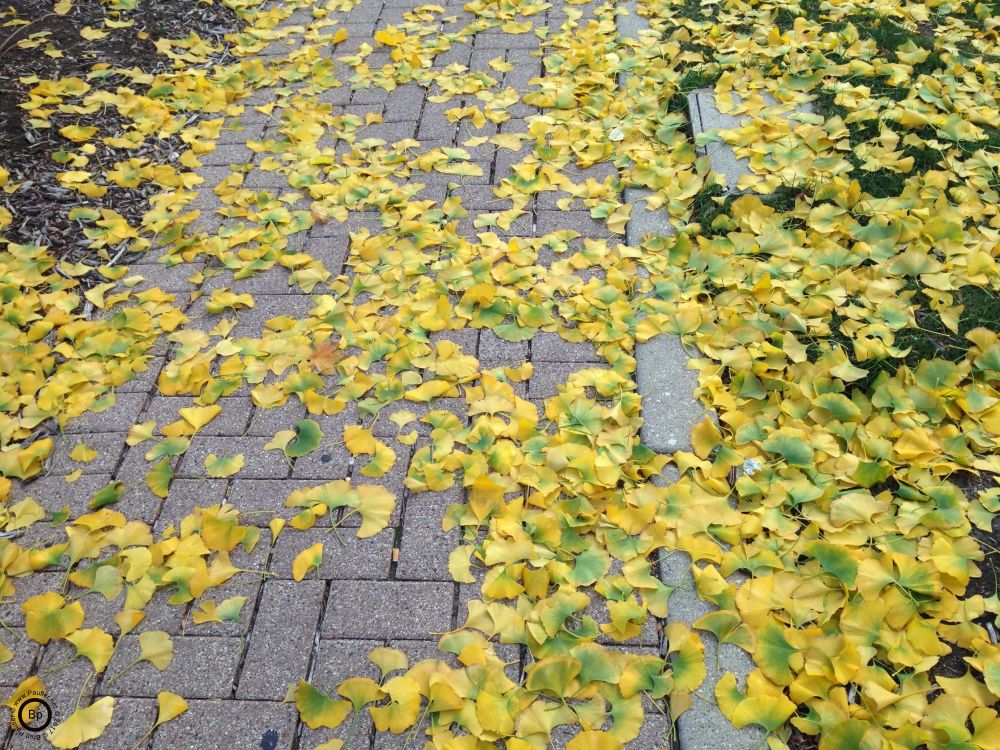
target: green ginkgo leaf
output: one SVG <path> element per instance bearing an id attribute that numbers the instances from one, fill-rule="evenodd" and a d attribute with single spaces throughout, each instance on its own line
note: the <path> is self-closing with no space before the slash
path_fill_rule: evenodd
<path id="1" fill-rule="evenodd" d="M 171 457 L 183 454 L 188 448 L 190 444 L 190 439 L 186 437 L 177 436 L 166 438 L 158 443 L 149 450 L 145 455 L 146 461 L 153 461 L 159 458 L 167 457 Z"/>
<path id="2" fill-rule="evenodd" d="M 793 680 L 792 661 L 800 651 L 787 640 L 784 627 L 773 620 L 767 619 L 757 631 L 757 645 L 755 653 L 755 660 L 763 673 L 770 679 L 780 685 L 787 685 Z"/>
<path id="3" fill-rule="evenodd" d="M 812 465 L 813 459 L 813 451 L 801 435 L 796 435 L 779 430 L 770 435 L 762 444 L 764 449 L 782 456 L 791 466 L 808 467 Z"/>
<path id="4" fill-rule="evenodd" d="M 542 659 L 526 667 L 526 686 L 528 690 L 541 693 L 557 699 L 572 697 L 580 688 L 580 683 L 576 679 L 583 667 L 579 660 L 568 656 L 554 656 Z"/>
<path id="5" fill-rule="evenodd" d="M 75 585 L 89 589 L 92 593 L 99 593 L 108 601 L 114 600 L 121 592 L 123 585 L 123 575 L 115 564 L 97 564 L 84 569 L 78 570 L 71 574 L 70 579 Z"/>
<path id="6" fill-rule="evenodd" d="M 192 612 L 192 621 L 196 624 L 201 624 L 209 622 L 222 622 L 236 623 L 240 621 L 241 613 L 246 601 L 246 597 L 237 595 L 226 599 L 217 604 L 214 600 L 208 599 L 201 601 L 198 608 Z"/>
<path id="7" fill-rule="evenodd" d="M 843 584 L 848 587 L 854 586 L 858 570 L 858 561 L 848 551 L 841 547 L 826 542 L 818 541 L 809 546 L 809 553 L 818 560 L 824 571 L 834 576 Z"/>
<path id="8" fill-rule="evenodd" d="M 295 423 L 296 434 L 284 447 L 284 454 L 290 458 L 299 458 L 317 449 L 324 435 L 316 421 L 304 419 Z"/>
<path id="9" fill-rule="evenodd" d="M 104 507 L 115 504 L 119 501 L 125 490 L 125 485 L 120 482 L 111 482 L 95 494 L 88 503 L 88 507 L 92 510 L 98 510 Z"/>
<path id="10" fill-rule="evenodd" d="M 295 704 L 301 718 L 311 729 L 318 729 L 322 727 L 334 729 L 352 712 L 352 704 L 346 700 L 334 700 L 318 690 L 306 681 L 301 680 L 295 691 Z"/>
<path id="11" fill-rule="evenodd" d="M 719 643 L 729 643 L 740 647 L 749 652 L 753 651 L 754 638 L 753 633 L 748 626 L 743 623 L 738 612 L 727 610 L 713 610 L 692 623 L 692 627 L 712 632 L 716 637 Z"/>
<path id="12" fill-rule="evenodd" d="M 169 493 L 169 487 L 174 477 L 174 473 L 169 458 L 163 458 L 148 471 L 146 477 L 146 483 L 149 488 L 157 497 L 166 498 Z"/>

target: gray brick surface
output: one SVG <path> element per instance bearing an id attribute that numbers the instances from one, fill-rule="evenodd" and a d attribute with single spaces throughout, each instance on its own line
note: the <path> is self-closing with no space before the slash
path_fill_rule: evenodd
<path id="1" fill-rule="evenodd" d="M 199 155 L 199 159 L 206 167 L 236 165 L 246 163 L 252 160 L 253 154 L 247 146 L 237 143 L 230 143 L 217 146 L 216 150 L 203 154 Z"/>
<path id="2" fill-rule="evenodd" d="M 296 459 L 292 472 L 292 477 L 298 479 L 313 479 L 327 481 L 346 478 L 349 474 L 351 455 L 343 444 L 342 431 L 332 434 L 325 434 L 323 440 L 318 448 L 310 454 Z"/>
<path id="3" fill-rule="evenodd" d="M 156 721 L 158 710 L 157 700 L 151 698 L 116 697 L 111 723 L 98 739 L 80 746 L 86 750 L 98 747 L 107 748 L 147 748 L 151 746 L 152 740 L 151 736 L 143 738 Z"/>
<path id="4" fill-rule="evenodd" d="M 604 221 L 591 218 L 588 211 L 580 211 L 538 210 L 536 214 L 537 235 L 541 236 L 555 231 L 568 229 L 579 233 L 582 237 L 597 238 L 606 238 L 615 236 Z"/>
<path id="5" fill-rule="evenodd" d="M 321 613 L 325 587 L 324 582 L 305 580 L 300 582 L 269 580 L 265 585 L 236 694 L 238 698 L 277 700 L 283 698 L 289 686 L 306 677 L 315 634 Z"/>
<path id="6" fill-rule="evenodd" d="M 681 744 L 685 750 L 713 750 L 724 743 L 735 750 L 750 750 L 762 742 L 764 734 L 761 728 L 751 725 L 736 731 L 714 702 L 695 701 L 693 707 L 678 718 L 678 731 Z M 717 608 L 698 597 L 691 569 L 691 559 L 686 553 L 677 552 L 661 560 L 661 579 L 676 588 L 670 598 L 670 619 L 690 623 Z M 745 690 L 747 676 L 754 667 L 751 656 L 733 644 L 719 644 L 710 632 L 698 631 L 706 650 L 704 654 L 707 676 L 699 690 L 701 694 L 714 695 L 715 686 L 724 674 L 733 672 L 741 689 Z M 730 579 L 738 583 L 742 580 L 738 575 Z"/>
<path id="7" fill-rule="evenodd" d="M 201 750 L 205 748 L 251 748 L 267 747 L 276 750 L 290 750 L 293 746 L 297 715 L 295 705 L 269 701 L 231 700 L 227 701 L 189 700 L 188 711 L 157 729 L 153 743 L 154 750 Z"/>
<path id="8" fill-rule="evenodd" d="M 569 376 L 578 370 L 601 366 L 597 364 L 587 364 L 576 362 L 541 362 L 534 365 L 534 372 L 529 382 L 528 393 L 532 399 L 546 398 L 557 395 L 559 387 L 565 384 Z"/>
<path id="9" fill-rule="evenodd" d="M 144 364 L 146 369 L 141 371 L 137 369 L 133 371 L 133 377 L 118 388 L 118 393 L 123 393 L 148 392 L 155 388 L 155 382 L 164 363 L 165 359 L 161 356 L 152 355 L 146 357 Z"/>
<path id="10" fill-rule="evenodd" d="M 304 404 L 292 395 L 284 405 L 269 408 L 257 407 L 250 420 L 247 434 L 251 436 L 258 436 L 270 438 L 280 430 L 293 429 L 296 422 L 308 416 Z"/>
<path id="11" fill-rule="evenodd" d="M 687 369 L 688 355 L 677 336 L 661 335 L 636 348 L 638 390 L 643 399 L 643 425 L 639 434 L 643 443 L 657 452 L 671 454 L 679 450 L 691 450 L 689 431 L 705 417 L 705 411 L 692 395 L 697 385 L 697 372 Z"/>
<path id="12" fill-rule="evenodd" d="M 113 472 L 125 447 L 125 433 L 128 428 L 123 426 L 119 432 L 81 433 L 63 435 L 55 439 L 53 449 L 48 461 L 48 471 L 53 474 L 68 474 L 79 468 L 85 474 L 105 474 Z M 97 456 L 89 462 L 81 463 L 71 459 L 70 454 L 78 443 L 83 443 L 97 451 Z"/>
<path id="13" fill-rule="evenodd" d="M 305 531 L 288 530 L 280 535 L 275 545 L 270 570 L 278 577 L 287 579 L 292 577 L 292 563 L 299 553 L 317 543 L 322 543 L 324 547 L 322 566 L 319 570 L 308 574 L 307 579 L 336 580 L 388 580 L 396 529 L 389 527 L 372 537 L 361 539 L 357 538 L 355 529 L 344 529 L 335 534 L 328 528 L 316 528 Z"/>
<path id="14" fill-rule="evenodd" d="M 102 690 L 109 695 L 126 695 L 136 697 L 155 697 L 159 691 L 168 690 L 189 698 L 226 698 L 230 696 L 242 647 L 239 638 L 188 636 L 173 636 L 173 658 L 167 668 L 161 671 L 147 661 L 141 662 L 112 683 L 110 680 L 139 656 L 140 650 L 138 636 L 126 635 L 107 668 L 108 678 L 102 682 Z"/>
<path id="15" fill-rule="evenodd" d="M 266 438 L 244 437 L 237 442 L 225 437 L 207 437 L 195 436 L 183 457 L 180 470 L 183 473 L 195 476 L 206 476 L 205 459 L 210 453 L 222 457 L 228 457 L 240 454 L 244 454 L 244 468 L 235 476 L 252 479 L 277 479 L 287 477 L 291 468 L 289 460 L 282 451 L 274 449 L 265 450 L 264 446 L 271 441 Z"/>
<path id="16" fill-rule="evenodd" d="M 69 506 L 71 518 L 90 512 L 86 504 L 92 496 L 111 481 L 111 475 L 106 474 L 85 474 L 72 483 L 68 483 L 65 476 L 59 475 L 42 476 L 25 483 L 17 482 L 12 487 L 12 501 L 17 502 L 29 497 L 33 498 L 49 512 L 57 512 L 64 506 Z"/>
<path id="17" fill-rule="evenodd" d="M 567 341 L 556 333 L 539 332 L 532 340 L 532 362 L 598 362 L 602 359 L 595 353 L 593 343 L 574 343 Z"/>
<path id="18" fill-rule="evenodd" d="M 162 673 L 143 663 L 111 686 L 96 680 L 88 690 L 121 696 L 102 747 L 131 747 L 154 719 L 156 691 L 173 690 L 189 698 L 190 711 L 159 729 L 140 746 L 162 749 L 216 747 L 307 748 L 351 732 L 376 748 L 403 748 L 406 736 L 375 735 L 367 711 L 334 731 L 296 733 L 295 707 L 279 703 L 289 686 L 306 677 L 325 691 L 350 676 L 379 676 L 366 657 L 372 648 L 387 644 L 405 651 L 413 663 L 426 658 L 456 659 L 436 651 L 436 635 L 454 626 L 453 603 L 459 604 L 458 624 L 479 587 L 452 583 L 446 565 L 459 533 L 440 530 L 446 506 L 462 500 L 463 489 L 411 495 L 403 485 L 412 452 L 428 442 L 429 425 L 417 421 L 403 428 L 421 436 L 414 447 L 398 444 L 390 414 L 404 408 L 423 416 L 431 409 L 446 409 L 467 422 L 465 398 L 440 399 L 429 405 L 401 401 L 384 408 L 372 430 L 396 450 L 398 460 L 386 478 L 368 478 L 359 473 L 368 457 L 351 458 L 341 442 L 344 424 L 373 424 L 373 416 L 352 410 L 332 417 L 309 416 L 294 396 L 284 407 L 267 410 L 253 408 L 247 386 L 222 399 L 223 412 L 195 437 L 187 454 L 174 460 L 178 475 L 165 502 L 145 488 L 148 443 L 125 449 L 123 435 L 133 423 L 154 418 L 161 428 L 193 399 L 160 396 L 152 390 L 168 349 L 161 345 L 147 372 L 119 389 L 118 403 L 110 410 L 73 421 L 66 428 L 101 451 L 75 485 L 61 478 L 78 466 L 65 458 L 77 436 L 65 436 L 49 464 L 54 474 L 15 491 L 15 498 L 32 491 L 49 510 L 68 504 L 74 514 L 86 511 L 86 500 L 113 476 L 130 485 L 118 508 L 163 530 L 202 506 L 225 501 L 244 511 L 243 523 L 261 526 L 261 541 L 252 553 L 234 549 L 232 564 L 263 573 L 240 573 L 201 598 L 247 597 L 240 623 L 194 625 L 190 614 L 198 603 L 168 606 L 169 589 L 156 593 L 138 630 L 163 629 L 175 635 L 175 661 Z M 472 96 L 439 104 L 425 99 L 441 90 L 407 83 L 394 90 L 294 85 L 254 92 L 237 126 L 231 117 L 215 151 L 203 155 L 200 228 L 213 231 L 223 223 L 211 188 L 230 173 L 229 165 L 263 160 L 269 150 L 289 145 L 280 128 L 295 119 L 295 89 L 333 106 L 333 115 L 383 114 L 384 122 L 364 126 L 353 135 L 326 134 L 320 144 L 331 158 L 364 158 L 364 139 L 421 139 L 414 156 L 436 147 L 462 145 L 470 136 L 525 132 L 537 109 L 519 102 L 507 109 L 508 121 L 475 129 L 470 121 L 448 122 L 445 110 L 484 103 Z M 486 369 L 535 362 L 535 377 L 513 387 L 539 407 L 573 371 L 605 364 L 590 344 L 573 344 L 552 333 L 538 333 L 530 343 L 501 341 L 492 331 L 468 330 L 433 333 L 430 341 L 453 340 Z M 337 478 L 388 487 L 397 498 L 389 527 L 370 539 L 355 538 L 359 517 L 350 517 L 336 535 L 327 529 L 340 514 L 329 514 L 308 532 L 286 528 L 272 547 L 266 525 L 276 514 L 289 519 L 298 511 L 283 506 L 290 492 Z M 675 369 L 688 359 L 655 343 L 639 348 L 639 381 L 645 401 L 642 440 L 659 451 L 686 445 L 687 431 L 702 414 L 691 398 L 695 373 Z M 425 185 L 413 200 L 457 195 L 471 215 L 459 222 L 458 232 L 469 239 L 491 228 L 475 228 L 475 217 L 508 209 L 512 204 L 493 190 L 532 151 L 529 144 L 516 153 L 487 143 L 468 150 L 485 175 L 471 179 L 435 172 L 392 178 L 402 186 Z M 208 276 L 204 291 L 226 288 L 255 295 L 255 308 L 213 316 L 204 315 L 206 296 L 190 305 L 191 327 L 208 331 L 224 318 L 238 322 L 230 337 L 267 335 L 266 321 L 283 315 L 301 319 L 313 305 L 310 297 L 288 283 L 288 269 L 279 266 L 239 281 L 229 271 Z M 483 72 L 523 95 L 543 70 L 535 34 L 504 34 L 497 25 L 437 56 L 435 71 L 455 62 Z M 59 587 L 63 573 L 54 570 L 16 581 L 13 601 L 0 604 L 0 617 L 12 629 L 0 641 L 15 649 L 16 660 L 0 668 L 0 685 L 16 684 L 38 661 L 54 665 L 72 652 L 65 642 L 42 648 L 14 641 L 23 618 L 18 605 L 35 593 Z M 380 212 L 353 212 L 347 222 L 330 221 L 288 238 L 288 252 L 308 251 L 335 276 L 350 271 L 350 232 L 365 229 L 375 236 L 383 231 Z M 389 49 L 371 39 L 374 29 L 403 21 L 414 5 L 406 0 L 364 0 L 345 16 L 349 39 L 329 52 L 334 58 L 372 44 L 367 63 L 373 70 L 392 61 Z M 619 240 L 578 201 L 569 213 L 556 208 L 562 191 L 548 191 L 532 199 L 510 233 L 536 237 L 561 229 L 575 230 L 584 238 Z M 146 277 L 134 290 L 157 287 L 177 294 L 175 305 L 185 310 L 200 262 L 165 268 L 151 251 L 131 271 Z M 320 422 L 325 436 L 319 449 L 293 462 L 262 445 L 306 415 Z M 693 710 L 681 718 L 682 750 L 741 746 L 718 719 Z M 644 212 L 639 191 L 627 190 L 622 197 L 634 205 L 625 240 L 637 245 L 645 235 L 672 232 L 664 212 Z M 671 721 L 646 700 L 647 721 L 629 749 L 669 748 Z M 318 540 L 325 544 L 322 569 L 302 582 L 289 581 L 294 556 Z M 245 454 L 246 468 L 230 480 L 205 480 L 204 456 Z M 86 625 L 114 630 L 113 614 L 123 606 L 124 594 L 111 602 L 88 596 Z M 278 195 L 290 192 L 289 173 L 253 169 L 244 186 Z M 568 163 L 561 170 L 574 183 L 618 177 L 617 166 L 606 162 L 586 169 Z M 657 653 L 659 624 L 650 617 L 640 636 L 620 648 L 630 653 Z M 60 677 L 59 698 L 72 702 L 85 678 L 86 664 L 77 664 Z M 672 617 L 691 621 L 703 607 L 689 589 L 671 600 Z M 107 673 L 112 674 L 137 656 L 136 636 L 125 636 Z M 524 656 L 518 646 L 497 646 L 511 679 L 518 678 Z M 557 26 L 568 16 L 558 4 L 530 20 Z M 646 25 L 633 6 L 620 23 L 632 36 Z M 447 3 L 445 15 L 459 15 L 458 27 L 474 19 L 459 0 Z M 270 45 L 268 55 L 288 55 L 298 43 L 300 36 Z M 565 261 L 584 241 L 580 240 L 564 255 L 541 250 L 539 264 Z M 722 648 L 722 668 L 746 669 L 745 659 Z M 309 9 L 295 9 L 283 25 L 313 22 Z M 38 524 L 18 542 L 36 544 L 49 531 Z M 565 269 L 582 283 L 601 274 L 600 269 Z M 248 138 L 275 141 L 258 154 L 242 145 Z M 552 747 L 564 747 L 574 733 L 563 728 L 553 734 Z M 488 66 L 497 57 L 515 63 L 512 70 L 501 74 Z M 251 107 L 281 99 L 272 119 Z M 606 603 L 596 598 L 590 613 L 606 622 Z M 341 60 L 335 67 L 344 82 L 355 72 Z M 716 171 L 725 170 L 723 158 L 711 153 Z M 705 643 L 709 661 L 715 661 L 715 643 Z M 597 3 L 577 7 L 593 18 Z M 650 372 L 662 378 L 644 390 Z M 310 197 L 294 207 L 308 209 Z M 382 361 L 371 372 L 386 371 Z"/>
<path id="19" fill-rule="evenodd" d="M 501 338 L 492 331 L 483 329 L 480 333 L 478 356 L 483 367 L 494 367 L 498 366 L 515 367 L 520 366 L 529 356 L 529 346 L 527 342 L 511 342 Z"/>
<path id="20" fill-rule="evenodd" d="M 197 434 L 201 436 L 242 436 L 248 424 L 253 407 L 249 397 L 222 397 L 215 403 L 221 407 L 221 411 L 214 419 L 199 430 Z M 179 409 L 198 406 L 191 397 L 173 396 L 154 396 L 149 402 L 140 421 L 155 420 L 157 424 L 157 433 L 162 434 L 162 428 L 171 423 L 182 419 Z"/>
<path id="21" fill-rule="evenodd" d="M 276 515 L 290 518 L 298 512 L 301 508 L 289 508 L 284 505 L 286 498 L 294 491 L 309 488 L 323 482 L 316 480 L 273 479 L 246 479 L 234 478 L 231 483 L 227 500 L 242 512 L 241 519 L 243 523 L 264 526 Z M 325 518 L 318 521 L 318 525 L 329 525 L 329 520 Z"/>
<path id="22" fill-rule="evenodd" d="M 441 526 L 441 517 L 434 518 L 435 512 L 427 507 L 428 503 L 419 504 L 415 498 L 411 498 L 408 502 L 403 524 L 403 530 L 396 576 L 400 580 L 447 581 L 452 580 L 448 570 L 448 557 L 459 541 L 458 531 L 444 532 Z"/>
<path id="23" fill-rule="evenodd" d="M 209 293 L 216 289 L 226 288 L 238 294 L 249 293 L 255 296 L 260 295 L 283 294 L 299 294 L 299 288 L 289 283 L 290 272 L 279 264 L 272 268 L 252 275 L 248 277 L 236 279 L 232 273 L 224 272 L 216 274 L 206 279 L 203 289 Z M 295 235 L 288 239 L 291 243 L 304 235 Z"/>
<path id="24" fill-rule="evenodd" d="M 444 583 L 335 581 L 332 585 L 322 631 L 323 638 L 380 638 L 433 639 L 450 628 L 453 585 Z"/>
<path id="25" fill-rule="evenodd" d="M 186 301 L 184 292 L 189 292 L 197 287 L 187 279 L 204 268 L 204 264 L 195 262 L 191 263 L 182 263 L 174 266 L 168 267 L 160 263 L 152 262 L 153 258 L 143 258 L 144 263 L 130 265 L 130 271 L 129 276 L 142 276 L 143 280 L 131 287 L 131 291 L 138 293 L 144 291 L 155 288 L 176 295 L 175 304 L 181 305 Z"/>
<path id="26" fill-rule="evenodd" d="M 345 680 L 354 677 L 366 677 L 377 681 L 381 678 L 378 668 L 370 662 L 368 657 L 372 650 L 383 646 L 384 642 L 380 640 L 355 640 L 338 638 L 334 640 L 322 639 L 318 645 L 313 674 L 313 683 L 321 689 L 328 690 L 338 685 Z"/>
<path id="27" fill-rule="evenodd" d="M 10 629 L 5 631 L 0 640 L 13 654 L 14 658 L 10 661 L 0 666 L 0 691 L 6 696 L 10 694 L 12 690 L 31 674 L 34 663 L 42 647 L 29 638 L 23 628 L 11 627 L 9 622 L 4 620 Z"/>

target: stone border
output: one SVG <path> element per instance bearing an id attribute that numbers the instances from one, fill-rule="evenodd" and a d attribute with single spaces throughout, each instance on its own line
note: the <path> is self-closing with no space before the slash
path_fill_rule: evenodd
<path id="1" fill-rule="evenodd" d="M 715 102 L 712 88 L 699 88 L 688 93 L 688 108 L 693 135 L 710 130 L 728 130 L 740 127 L 750 118 L 747 114 L 735 115 L 720 112 Z M 741 176 L 754 174 L 750 171 L 748 159 L 737 157 L 732 147 L 725 142 L 714 141 L 703 146 L 696 146 L 697 154 L 709 156 L 713 172 L 724 175 L 726 179 L 725 195 L 749 192 L 738 188 L 738 181 Z M 813 108 L 810 102 L 796 105 L 790 113 L 811 113 Z M 770 106 L 777 105 L 778 101 L 765 90 L 763 97 L 765 104 Z M 736 93 L 732 94 L 736 101 L 742 101 Z M 766 201 L 766 195 L 761 198 Z"/>
<path id="2" fill-rule="evenodd" d="M 643 425 L 639 434 L 645 445 L 661 454 L 672 454 L 680 450 L 691 451 L 690 430 L 709 414 L 693 396 L 697 383 L 697 373 L 688 368 L 689 356 L 678 336 L 662 334 L 636 347 L 638 389 L 643 398 Z M 736 730 L 715 703 L 714 688 L 724 673 L 733 672 L 742 688 L 754 666 L 750 654 L 731 644 L 719 645 L 712 634 L 701 630 L 707 674 L 690 708 L 675 719 L 676 734 L 671 737 L 672 744 L 682 750 L 754 750 L 765 736 L 761 729 L 751 726 Z M 669 619 L 689 624 L 716 608 L 697 597 L 691 559 L 686 553 L 676 552 L 660 560 L 660 578 L 675 589 L 670 598 Z M 633 207 L 626 229 L 626 243 L 637 246 L 646 234 L 673 234 L 675 230 L 664 210 L 650 211 L 644 201 L 651 191 L 639 189 L 625 189 L 622 198 Z M 623 0 L 618 7 L 629 15 L 617 15 L 616 20 L 619 33 L 623 38 L 636 39 L 650 24 L 637 13 L 637 0 Z M 668 466 L 658 484 L 676 482 L 677 474 L 673 466 Z M 693 124 L 702 129 L 702 119 L 692 111 Z M 730 580 L 738 584 L 743 581 L 734 575 Z"/>

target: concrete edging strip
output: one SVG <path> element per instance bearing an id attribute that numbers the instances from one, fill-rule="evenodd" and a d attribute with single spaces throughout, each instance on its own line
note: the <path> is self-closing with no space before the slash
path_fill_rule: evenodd
<path id="1" fill-rule="evenodd" d="M 697 373 L 687 367 L 689 358 L 679 337 L 662 334 L 636 347 L 638 389 L 643 398 L 643 425 L 639 434 L 645 445 L 658 453 L 672 454 L 680 450 L 691 451 L 690 430 L 708 414 L 693 395 L 697 382 Z M 763 731 L 755 726 L 736 730 L 716 706 L 714 690 L 723 673 L 732 672 L 742 688 L 754 666 L 749 654 L 730 644 L 719 645 L 713 634 L 702 631 L 700 635 L 705 647 L 706 676 L 691 707 L 676 719 L 677 739 L 681 750 L 753 750 L 762 741 Z M 689 625 L 715 608 L 698 597 L 689 555 L 676 551 L 660 562 L 660 578 L 676 588 L 670 598 L 670 619 Z M 626 228 L 626 243 L 637 246 L 645 234 L 674 234 L 674 229 L 664 211 L 649 211 L 644 200 L 650 191 L 630 188 L 623 192 L 624 201 L 632 205 L 632 213 Z M 624 0 L 618 7 L 629 15 L 617 15 L 618 32 L 623 38 L 636 39 L 649 25 L 645 18 L 637 14 L 637 0 Z M 738 584 L 742 581 L 735 576 L 729 579 Z"/>

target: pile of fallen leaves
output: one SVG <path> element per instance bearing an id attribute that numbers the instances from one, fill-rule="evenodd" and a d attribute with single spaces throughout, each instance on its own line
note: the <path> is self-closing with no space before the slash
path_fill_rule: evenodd
<path id="1" fill-rule="evenodd" d="M 41 472 L 53 446 L 38 427 L 112 405 L 114 388 L 140 372 L 158 340 L 173 344 L 157 384 L 161 394 L 197 397 L 170 425 L 135 424 L 128 445 L 148 444 L 148 487 L 165 498 L 192 437 L 220 414 L 219 399 L 246 386 L 261 409 L 302 402 L 310 416 L 278 432 L 267 447 L 294 461 L 316 450 L 324 436 L 314 416 L 338 414 L 353 402 L 368 425 L 349 425 L 340 437 L 371 478 L 385 475 L 397 461 L 394 442 L 414 447 L 405 485 L 413 493 L 464 486 L 467 500 L 448 509 L 443 527 L 463 531 L 449 564 L 454 580 L 481 586 L 462 626 L 439 641 L 454 660 L 410 662 L 399 650 L 379 649 L 370 656 L 383 679 L 294 686 L 289 693 L 308 727 L 333 729 L 367 709 L 378 731 L 411 732 L 438 747 L 545 748 L 559 725 L 580 725 L 570 748 L 615 748 L 638 736 L 647 699 L 678 717 L 695 698 L 715 701 L 735 725 L 759 724 L 773 750 L 785 747 L 793 727 L 829 748 L 995 748 L 1000 742 L 1000 655 L 994 624 L 1000 605 L 994 588 L 971 594 L 985 553 L 971 532 L 991 532 L 1000 497 L 1000 340 L 995 329 L 1000 219 L 997 16 L 983 3 L 885 5 L 772 1 L 703 6 L 663 0 L 641 5 L 653 26 L 637 44 L 620 39 L 610 3 L 585 20 L 571 3 L 559 29 L 532 25 L 548 2 L 469 2 L 474 21 L 459 25 L 438 6 L 421 6 L 341 60 L 354 74 L 339 81 L 332 64 L 351 2 L 300 0 L 274 7 L 232 2 L 247 26 L 226 38 L 231 58 L 199 69 L 218 49 L 193 36 L 161 46 L 175 67 L 112 93 L 81 78 L 38 82 L 25 105 L 40 120 L 94 106 L 115 107 L 129 125 L 117 136 L 68 128 L 62 184 L 82 197 L 71 211 L 93 251 L 85 271 L 37 245 L 9 242 L 0 257 L 4 288 L 0 472 L 24 480 Z M 227 504 L 199 508 L 160 536 L 114 507 L 127 489 L 115 483 L 97 493 L 86 516 L 53 518 L 66 539 L 33 547 L 31 533 L 52 511 L 32 497 L 6 506 L 5 532 L 26 531 L 26 538 L 0 540 L 4 596 L 40 570 L 65 570 L 64 586 L 24 602 L 27 636 L 41 643 L 66 638 L 99 674 L 157 591 L 176 605 L 196 601 L 195 622 L 240 620 L 243 601 L 202 598 L 240 571 L 230 556 L 254 548 L 262 535 Z M 679 481 L 654 485 L 668 461 L 640 444 L 641 398 L 633 381 L 635 344 L 662 333 L 681 335 L 701 352 L 699 397 L 718 417 L 694 428 L 691 451 L 674 454 Z M 376 119 L 334 110 L 322 96 L 338 86 L 394 88 L 408 82 L 431 87 L 433 102 L 461 100 L 448 114 L 458 124 L 504 123 L 518 101 L 540 108 L 525 133 L 466 138 L 457 148 L 365 138 Z M 608 365 L 580 369 L 540 411 L 514 388 L 532 374 L 530 362 L 488 369 L 435 331 L 485 328 L 512 342 L 546 331 L 593 345 Z M 561 232 L 522 238 L 515 230 L 534 196 L 559 190 L 559 208 L 582 205 L 620 235 L 630 215 L 621 188 L 646 187 L 677 229 L 633 246 Z M 497 77 L 457 65 L 431 71 L 436 56 L 488 29 L 537 34 L 547 73 L 526 94 L 501 89 Z M 334 481 L 291 494 L 288 517 L 270 520 L 271 537 L 357 514 L 362 539 L 387 526 L 396 499 L 379 487 Z M 249 171 L 237 167 L 216 185 L 204 185 L 193 169 L 257 89 L 275 127 L 248 140 L 258 170 L 285 177 L 288 191 L 247 187 Z M 752 174 L 729 196 L 685 129 L 684 94 L 711 84 L 721 109 L 746 116 L 746 126 L 711 134 L 748 158 Z M 456 195 L 439 202 L 421 197 L 422 177 L 479 175 L 470 151 L 486 146 L 522 155 L 495 191 L 511 208 L 475 218 L 476 238 L 457 230 L 467 211 Z M 689 626 L 671 621 L 660 657 L 609 647 L 637 636 L 649 618 L 667 619 L 672 586 L 658 576 L 660 558 L 678 551 L 691 555 L 698 594 L 719 609 Z M 232 272 L 233 284 L 182 302 L 159 290 L 132 292 L 137 281 L 108 252 L 124 245 L 127 253 L 154 252 L 168 264 L 206 262 L 192 282 Z M 314 302 L 307 316 L 272 319 L 257 336 L 233 335 L 241 311 L 255 305 L 238 281 L 279 266 Z M 111 169 L 88 169 L 87 148 L 95 140 L 176 137 L 188 146 L 176 166 L 125 160 Z M 329 268 L 296 236 L 361 211 L 379 213 L 382 231 L 356 230 L 344 268 Z M 757 666 L 743 691 L 728 674 L 711 696 L 697 693 L 706 675 L 700 631 L 748 650 Z M 84 201 L 116 182 L 157 186 L 141 222 L 92 208 Z M 98 735 L 112 719 L 113 698 L 101 698 L 57 728 L 54 745 L 70 748 Z M 83 625 L 85 607 L 68 586 L 123 601 L 115 635 Z M 398 439 L 376 437 L 369 420 L 399 401 L 431 404 L 424 416 L 397 409 Z M 525 645 L 531 658 L 519 680 L 507 675 L 494 643 Z M 143 632 L 143 657 L 162 669 L 170 661 L 169 637 Z M 242 454 L 206 459 L 205 477 L 239 476 Z M 304 549 L 292 568 L 297 580 L 323 564 L 321 543 Z M 199 222 L 198 191 L 218 197 L 221 229 Z M 567 170 L 614 163 L 618 176 L 574 182 Z M 189 326 L 188 301 L 219 317 L 213 328 Z M 946 677 L 936 666 L 953 652 L 961 657 L 962 675 Z M 440 398 L 463 398 L 466 420 L 433 405 Z M 105 281 L 82 291 L 76 277 L 95 265 Z M 178 701 L 164 694 L 160 720 L 176 715 Z M 366 60 L 378 48 L 392 61 L 374 69 Z M 982 476 L 985 489 L 964 493 L 969 475 Z"/>

